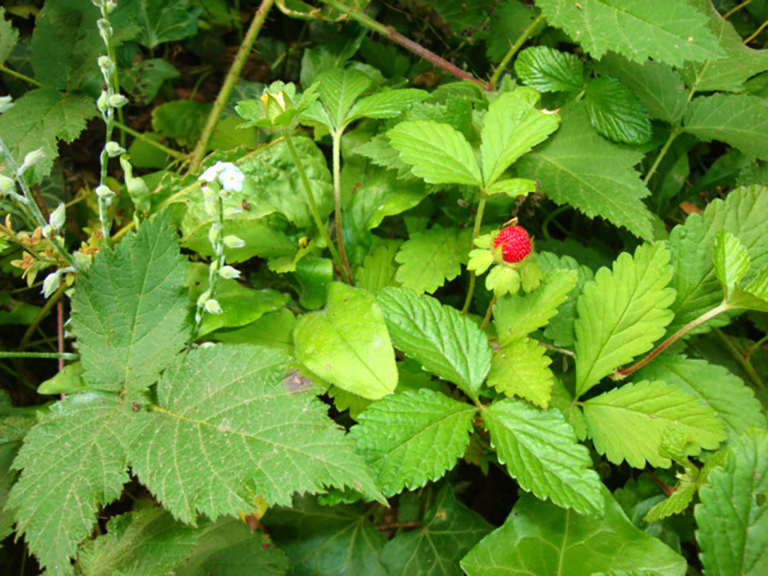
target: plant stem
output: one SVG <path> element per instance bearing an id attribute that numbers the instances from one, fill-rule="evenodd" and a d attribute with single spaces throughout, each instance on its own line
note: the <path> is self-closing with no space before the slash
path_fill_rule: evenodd
<path id="1" fill-rule="evenodd" d="M 765 385 L 746 355 L 740 351 L 732 341 L 723 331 L 715 327 L 714 332 L 725 345 L 733 357 L 739 364 L 755 385 L 759 388 L 764 389 Z"/>
<path id="2" fill-rule="evenodd" d="M 495 293 L 489 305 L 485 316 L 481 326 L 481 330 L 485 330 L 489 323 L 492 316 L 492 312 L 495 304 L 497 300 L 497 295 L 496 297 Z"/>
<path id="3" fill-rule="evenodd" d="M 0 63 L 0 71 L 10 75 L 26 82 L 32 84 L 41 88 L 48 88 L 48 86 L 32 78 L 21 73 L 11 69 Z"/>
<path id="4" fill-rule="evenodd" d="M 673 130 L 659 153 L 656 158 L 653 164 L 646 175 L 643 179 L 643 183 L 647 185 L 651 178 L 654 174 L 670 147 L 679 134 L 676 130 Z"/>
<path id="5" fill-rule="evenodd" d="M 760 26 L 758 28 L 753 34 L 748 37 L 742 42 L 745 46 L 751 42 L 753 40 L 767 27 L 768 27 L 768 20 L 765 22 Z"/>
<path id="6" fill-rule="evenodd" d="M 190 157 L 189 172 L 194 173 L 200 170 L 206 149 L 225 106 L 228 101 L 253 46 L 275 0 L 262 0 L 244 39 L 239 48 L 232 65 L 226 77 L 201 135 Z"/>
<path id="7" fill-rule="evenodd" d="M 487 199 L 485 192 L 481 190 L 481 197 L 475 218 L 475 222 L 473 232 L 472 245 L 470 251 L 474 246 L 474 242 L 479 235 L 486 203 Z M 468 313 L 471 303 L 476 282 L 476 275 L 473 270 L 470 274 L 470 281 L 466 299 L 461 314 L 465 315 Z"/>
<path id="8" fill-rule="evenodd" d="M 6 352 L 0 351 L 0 358 L 27 358 L 50 359 L 58 359 L 70 361 L 75 361 L 80 358 L 80 354 L 70 353 L 40 352 Z"/>
<path id="9" fill-rule="evenodd" d="M 339 251 L 344 271 L 346 275 L 349 284 L 353 286 L 353 281 L 344 245 L 342 228 L 341 205 L 340 159 L 340 148 L 342 131 L 340 129 L 331 131 L 333 149 L 333 173 L 335 206 L 334 207 L 336 234 Z"/>
<path id="10" fill-rule="evenodd" d="M 616 375 L 617 379 L 621 379 L 638 370 L 646 365 L 654 359 L 667 348 L 692 329 L 722 313 L 732 308 L 724 301 L 719 305 L 690 322 L 681 328 L 661 344 L 644 358 L 628 368 L 617 369 L 614 374 Z"/>
<path id="11" fill-rule="evenodd" d="M 294 146 L 291 135 L 286 133 L 286 142 L 297 169 L 308 199 L 312 215 L 319 232 L 325 240 L 332 255 L 333 259 L 340 272 L 342 269 L 342 261 L 328 232 L 327 227 L 323 222 L 318 209 L 312 189 L 303 165 Z"/>
<path id="12" fill-rule="evenodd" d="M 187 160 L 188 155 L 165 146 L 162 144 L 133 129 L 126 125 L 116 121 L 113 125 L 120 130 L 129 134 L 135 138 L 142 141 L 148 145 L 164 152 L 168 155 L 178 160 Z"/>
<path id="13" fill-rule="evenodd" d="M 511 46 L 509 50 L 501 62 L 496 68 L 489 82 L 492 88 L 494 89 L 499 79 L 511 60 L 520 48 L 533 33 L 540 23 L 544 22 L 544 18 L 543 14 L 537 17 L 523 32 L 519 38 Z"/>
<path id="14" fill-rule="evenodd" d="M 42 321 L 63 295 L 67 288 L 66 283 L 63 281 L 58 290 L 50 297 L 36 317 L 30 325 L 23 336 L 18 348 L 20 351 L 25 349 L 35 331 Z"/>
<path id="15" fill-rule="evenodd" d="M 477 84 L 484 90 L 490 90 L 490 86 L 481 80 L 476 79 L 475 77 L 415 42 L 407 38 L 390 26 L 386 26 L 358 11 L 336 0 L 320 0 L 325 4 L 335 9 L 368 28 L 387 37 L 416 55 L 426 60 L 457 78 L 464 80 L 469 80 Z"/>

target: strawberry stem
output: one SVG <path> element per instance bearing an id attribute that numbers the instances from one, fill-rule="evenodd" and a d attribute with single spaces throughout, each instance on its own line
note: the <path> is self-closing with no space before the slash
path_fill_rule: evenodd
<path id="1" fill-rule="evenodd" d="M 481 197 L 475 218 L 472 242 L 470 249 L 471 251 L 474 246 L 474 242 L 479 235 L 481 225 L 486 204 L 487 196 L 483 190 L 481 190 Z M 468 313 L 471 303 L 476 282 L 476 275 L 473 270 L 470 274 L 470 281 L 466 299 L 461 314 L 465 315 Z"/>
<path id="2" fill-rule="evenodd" d="M 481 326 L 481 330 L 485 330 L 489 324 L 492 314 L 493 309 L 498 298 L 494 295 L 488 307 L 485 317 Z"/>

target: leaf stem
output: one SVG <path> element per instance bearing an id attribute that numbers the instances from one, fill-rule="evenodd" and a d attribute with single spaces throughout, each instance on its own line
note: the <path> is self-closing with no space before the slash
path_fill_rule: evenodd
<path id="1" fill-rule="evenodd" d="M 341 129 L 331 131 L 333 150 L 333 167 L 334 199 L 335 203 L 334 208 L 336 233 L 338 246 L 344 272 L 346 274 L 349 285 L 353 285 L 352 277 L 344 245 L 342 229 L 341 206 L 340 158 Z"/>
<path id="2" fill-rule="evenodd" d="M 681 328 L 640 361 L 627 368 L 623 368 L 617 369 L 614 373 L 614 379 L 622 379 L 638 370 L 648 364 L 667 348 L 691 330 L 703 323 L 732 308 L 727 302 L 723 301 L 721 304 L 698 317 Z"/>
<path id="3" fill-rule="evenodd" d="M 188 155 L 165 146 L 159 142 L 154 140 L 122 123 L 117 121 L 114 122 L 115 127 L 121 131 L 129 134 L 135 138 L 142 141 L 148 145 L 164 152 L 168 155 L 178 160 L 187 160 Z"/>
<path id="4" fill-rule="evenodd" d="M 206 149 L 225 106 L 229 99 L 253 46 L 275 0 L 263 0 L 255 14 L 244 40 L 241 44 L 214 104 L 202 133 L 190 157 L 189 174 L 198 172 L 202 164 Z"/>
<path id="5" fill-rule="evenodd" d="M 489 305 L 485 316 L 481 326 L 481 330 L 485 331 L 490 321 L 492 314 L 493 309 L 498 298 L 495 293 Z"/>
<path id="6" fill-rule="evenodd" d="M 474 247 L 474 242 L 479 235 L 487 199 L 487 196 L 483 190 L 481 190 L 481 197 L 475 218 L 473 233 L 472 243 L 470 250 Z M 470 281 L 465 302 L 461 312 L 462 316 L 468 313 L 471 303 L 476 283 L 476 275 L 473 270 L 470 274 Z"/>
<path id="7" fill-rule="evenodd" d="M 751 380 L 758 388 L 764 389 L 765 385 L 757 372 L 748 359 L 746 354 L 741 352 L 733 342 L 722 330 L 715 328 L 714 332 L 723 343 Z"/>
<path id="8" fill-rule="evenodd" d="M 667 153 L 671 145 L 680 133 L 675 129 L 671 133 L 661 150 L 657 156 L 653 164 L 646 175 L 643 179 L 643 182 L 646 186 L 656 171 L 662 160 Z"/>
<path id="9" fill-rule="evenodd" d="M 496 68 L 489 82 L 492 88 L 495 88 L 499 79 L 511 60 L 521 47 L 534 32 L 537 27 L 544 21 L 544 17 L 542 13 L 526 28 L 511 47 L 501 62 Z"/>
<path id="10" fill-rule="evenodd" d="M 325 4 L 335 9 L 368 28 L 389 38 L 419 57 L 426 60 L 457 78 L 474 82 L 486 91 L 492 89 L 489 85 L 451 63 L 415 42 L 407 38 L 390 26 L 386 26 L 358 11 L 336 0 L 320 0 Z"/>
<path id="11" fill-rule="evenodd" d="M 0 358 L 27 358 L 50 359 L 58 359 L 70 361 L 74 361 L 79 360 L 80 355 L 75 353 L 40 352 L 24 352 L 12 351 L 10 352 L 0 351 Z"/>
<path id="12" fill-rule="evenodd" d="M 315 197 L 302 162 L 295 148 L 290 134 L 286 134 L 285 139 L 290 152 L 292 156 L 307 196 L 313 218 L 320 234 L 326 242 L 331 253 L 332 257 L 340 272 L 343 267 L 342 261 L 336 248 L 328 232 L 327 227 L 323 222 L 316 203 Z"/>

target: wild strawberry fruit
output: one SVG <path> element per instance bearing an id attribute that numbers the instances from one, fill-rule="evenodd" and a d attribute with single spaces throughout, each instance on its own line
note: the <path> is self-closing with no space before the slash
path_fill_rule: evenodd
<path id="1" fill-rule="evenodd" d="M 514 225 L 502 229 L 497 235 L 494 241 L 494 247 L 502 246 L 502 253 L 504 261 L 510 263 L 514 263 L 519 262 L 528 256 L 532 249 L 532 245 L 531 240 L 526 230 L 520 226 Z"/>

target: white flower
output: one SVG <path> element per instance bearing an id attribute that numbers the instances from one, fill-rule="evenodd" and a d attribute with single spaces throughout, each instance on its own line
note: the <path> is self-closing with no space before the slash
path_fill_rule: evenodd
<path id="1" fill-rule="evenodd" d="M 49 223 L 52 228 L 56 230 L 61 229 L 65 222 L 66 218 L 66 209 L 64 204 L 60 203 L 58 207 L 50 214 Z"/>
<path id="2" fill-rule="evenodd" d="M 241 274 L 240 271 L 230 266 L 223 266 L 218 272 L 221 277 L 225 279 L 235 279 L 239 278 Z"/>
<path id="3" fill-rule="evenodd" d="M 224 237 L 223 242 L 227 247 L 232 248 L 241 248 L 245 246 L 245 242 L 239 237 L 233 235 L 229 235 Z"/>
<path id="4" fill-rule="evenodd" d="M 215 165 L 210 167 L 204 171 L 202 175 L 198 179 L 198 181 L 202 181 L 210 183 L 214 181 L 218 175 L 220 171 L 218 168 L 219 164 L 223 164 L 219 162 Z"/>
<path id="5" fill-rule="evenodd" d="M 18 174 L 22 174 L 29 168 L 33 166 L 46 156 L 42 148 L 29 152 L 25 157 L 22 166 L 18 170 Z"/>
<path id="6" fill-rule="evenodd" d="M 242 191 L 243 187 L 243 181 L 245 177 L 241 170 L 230 163 L 218 176 L 219 179 L 225 191 Z"/>
<path id="7" fill-rule="evenodd" d="M 43 287 L 42 292 L 46 298 L 50 297 L 59 287 L 60 283 L 60 278 L 58 271 L 48 275 L 45 279 L 43 283 Z"/>
<path id="8" fill-rule="evenodd" d="M 208 313 L 217 314 L 222 314 L 223 310 L 217 300 L 213 299 L 210 299 L 205 302 L 204 308 Z"/>

